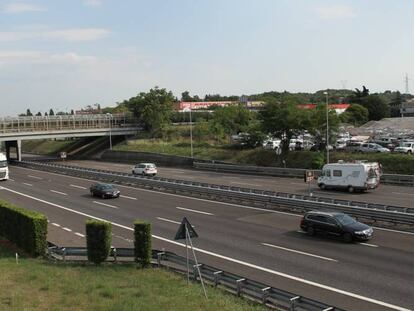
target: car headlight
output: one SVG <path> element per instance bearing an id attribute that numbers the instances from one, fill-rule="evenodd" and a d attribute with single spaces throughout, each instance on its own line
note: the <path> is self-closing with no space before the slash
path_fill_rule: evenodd
<path id="1" fill-rule="evenodd" d="M 370 229 L 366 229 L 361 231 L 356 231 L 353 233 L 360 235 L 364 234 L 367 235 L 372 233 L 373 232 L 372 228 L 368 228 Z"/>

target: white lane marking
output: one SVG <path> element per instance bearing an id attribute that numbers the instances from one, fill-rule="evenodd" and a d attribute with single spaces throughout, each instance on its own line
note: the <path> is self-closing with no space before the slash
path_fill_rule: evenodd
<path id="1" fill-rule="evenodd" d="M 80 233 L 76 232 L 75 231 L 75 235 L 82 237 L 84 237 L 86 236 Z"/>
<path id="2" fill-rule="evenodd" d="M 58 227 L 60 227 L 60 224 L 54 223 L 51 224 Z"/>
<path id="3" fill-rule="evenodd" d="M 286 251 L 295 253 L 312 257 L 329 261 L 337 262 L 339 261 L 331 258 L 330 258 L 313 254 L 300 251 L 283 247 L 266 243 L 261 243 L 262 245 L 274 248 L 279 249 Z"/>
<path id="4" fill-rule="evenodd" d="M 93 203 L 105 206 L 116 209 L 120 209 L 118 207 L 111 205 L 103 203 L 97 201 L 93 201 Z"/>
<path id="5" fill-rule="evenodd" d="M 120 197 L 133 200 L 137 200 L 137 198 L 127 196 L 121 195 L 120 196 Z"/>
<path id="6" fill-rule="evenodd" d="M 289 279 L 320 288 L 358 299 L 375 304 L 390 308 L 391 309 L 401 311 L 410 311 L 409 309 L 398 306 L 378 300 L 367 297 L 340 289 L 294 276 L 274 270 L 259 266 L 243 261 L 205 250 L 195 247 L 194 248 L 196 251 L 225 260 L 245 266 L 276 275 Z M 5 190 L 34 200 L 80 215 L 98 220 L 109 222 L 113 225 L 130 231 L 134 231 L 134 229 L 111 221 L 78 211 L 41 199 L 29 195 L 7 188 L 3 187 Z M 183 244 L 157 235 L 152 235 L 153 238 L 157 239 L 182 247 L 187 247 Z"/>
<path id="7" fill-rule="evenodd" d="M 303 217 L 303 215 L 286 212 L 277 211 L 266 209 L 230 203 L 215 201 L 204 199 L 191 197 L 180 195 L 168 193 L 159 192 L 152 190 L 138 188 L 129 186 L 117 185 L 119 187 L 139 191 L 146 192 L 155 193 L 159 195 L 163 195 L 177 197 L 190 200 L 193 200 L 210 203 L 231 206 L 240 208 L 253 210 L 266 212 L 271 213 L 287 215 L 297 217 Z M 410 235 L 414 235 L 414 232 L 401 231 L 392 229 L 373 227 L 374 229 L 393 232 L 396 233 Z M 69 178 L 90 182 L 92 179 L 88 179 L 60 174 L 49 172 L 42 172 L 48 174 L 55 175 L 59 177 L 63 176 Z M 36 172 L 40 171 L 28 168 L 18 167 L 14 167 L 14 168 L 33 171 Z"/>
<path id="8" fill-rule="evenodd" d="M 85 187 L 72 184 L 69 185 L 72 187 L 73 187 L 81 189 L 88 189 Z"/>
<path id="9" fill-rule="evenodd" d="M 72 230 L 68 228 L 64 227 L 61 228 L 64 230 L 70 232 L 72 232 Z"/>
<path id="10" fill-rule="evenodd" d="M 124 167 L 128 165 L 126 164 L 112 164 L 115 166 L 120 167 Z"/>
<path id="11" fill-rule="evenodd" d="M 396 192 L 392 192 L 393 194 L 402 195 L 414 195 L 413 193 L 404 193 Z"/>
<path id="12" fill-rule="evenodd" d="M 43 178 L 32 175 L 26 175 L 29 177 L 35 179 L 42 180 Z"/>
<path id="13" fill-rule="evenodd" d="M 34 186 L 32 184 L 28 183 L 21 183 L 28 186 Z"/>
<path id="14" fill-rule="evenodd" d="M 245 183 L 241 182 L 230 182 L 230 184 L 237 184 L 242 185 L 257 186 L 261 186 L 263 185 L 259 184 Z"/>
<path id="15" fill-rule="evenodd" d="M 49 190 L 54 193 L 63 195 L 67 196 L 67 194 L 59 191 L 53 190 Z"/>
<path id="16" fill-rule="evenodd" d="M 367 246 L 375 248 L 378 248 L 380 246 L 376 245 L 367 243 L 359 242 L 358 244 Z"/>
<path id="17" fill-rule="evenodd" d="M 181 224 L 181 222 L 175 221 L 160 217 L 155 217 L 158 219 L 162 221 L 168 222 L 176 224 Z"/>
<path id="18" fill-rule="evenodd" d="M 191 212 L 198 213 L 206 215 L 210 215 L 210 216 L 214 215 L 214 214 L 207 212 L 200 211 L 196 210 L 189 209 L 181 207 L 175 207 L 178 209 Z"/>
<path id="19" fill-rule="evenodd" d="M 15 181 L 16 180 L 10 178 L 7 180 L 11 181 Z"/>
<path id="20" fill-rule="evenodd" d="M 181 223 L 181 222 L 168 219 L 160 217 L 155 217 L 158 219 L 162 221 L 168 222 L 180 225 Z M 196 226 L 192 225 L 193 228 L 196 228 L 194 227 Z"/>

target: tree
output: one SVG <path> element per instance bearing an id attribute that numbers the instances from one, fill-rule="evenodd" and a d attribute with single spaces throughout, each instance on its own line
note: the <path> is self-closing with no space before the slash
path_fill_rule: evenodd
<path id="1" fill-rule="evenodd" d="M 311 111 L 311 124 L 308 129 L 310 134 L 314 135 L 315 143 L 319 150 L 325 149 L 326 145 L 327 124 L 326 111 L 326 104 L 319 104 L 315 110 Z M 328 113 L 328 132 L 329 144 L 332 145 L 335 143 L 335 138 L 336 138 L 339 126 L 339 118 L 335 110 L 330 109 Z"/>
<path id="2" fill-rule="evenodd" d="M 153 135 L 161 135 L 167 129 L 169 124 L 171 123 L 170 116 L 172 112 L 172 107 L 174 100 L 172 92 L 166 90 L 165 88 L 162 89 L 155 87 L 148 92 L 140 92 L 137 96 L 130 99 L 126 102 L 127 107 L 133 112 L 134 116 L 138 119 L 145 129 L 149 131 Z"/>
<path id="3" fill-rule="evenodd" d="M 49 116 L 54 116 L 54 112 L 53 109 L 50 109 L 49 112 Z"/>
<path id="4" fill-rule="evenodd" d="M 213 117 L 210 122 L 220 125 L 225 134 L 230 135 L 235 134 L 246 131 L 246 130 L 250 123 L 254 118 L 253 113 L 247 109 L 242 105 L 233 105 L 231 106 L 223 107 L 219 107 L 214 110 Z"/>
<path id="5" fill-rule="evenodd" d="M 376 94 L 369 94 L 369 90 L 364 85 L 362 92 L 358 88 L 354 93 L 349 99 L 350 103 L 354 103 L 359 104 L 367 109 L 369 113 L 368 120 L 379 120 L 386 117 L 390 116 L 390 109 L 388 105 L 380 95 Z"/>
<path id="6" fill-rule="evenodd" d="M 198 95 L 194 95 L 193 97 L 191 96 L 190 95 L 188 91 L 184 91 L 186 92 L 183 92 L 181 97 L 181 101 L 188 102 L 194 102 L 201 101 L 201 100 Z"/>
<path id="7" fill-rule="evenodd" d="M 309 111 L 304 110 L 297 108 L 298 101 L 293 98 L 286 98 L 283 102 L 271 101 L 266 103 L 264 111 L 261 112 L 262 122 L 263 128 L 265 132 L 270 134 L 275 137 L 283 138 L 282 145 L 282 152 L 286 154 L 289 150 L 289 142 L 293 135 L 298 133 L 303 130 L 308 128 L 310 125 Z"/>
<path id="8" fill-rule="evenodd" d="M 344 123 L 348 123 L 352 124 L 356 126 L 360 126 L 368 121 L 369 113 L 368 109 L 367 109 L 361 105 L 357 104 L 351 104 L 346 111 L 339 116 L 340 120 Z"/>

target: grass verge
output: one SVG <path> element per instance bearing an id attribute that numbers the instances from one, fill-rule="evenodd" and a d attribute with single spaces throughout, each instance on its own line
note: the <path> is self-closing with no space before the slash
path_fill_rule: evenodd
<path id="1" fill-rule="evenodd" d="M 224 310 L 232 311 L 241 310 L 266 310 L 266 308 L 235 297 L 220 290 L 208 287 L 209 300 L 205 300 L 201 286 L 192 282 L 188 287 L 184 278 L 179 275 L 160 269 L 138 269 L 132 264 L 115 265 L 109 264 L 98 266 L 86 264 L 72 264 L 52 263 L 41 259 L 21 258 L 16 265 L 15 256 L 16 250 L 5 240 L 0 237 L 0 310 L 150 310 L 205 310 L 209 311 Z"/>

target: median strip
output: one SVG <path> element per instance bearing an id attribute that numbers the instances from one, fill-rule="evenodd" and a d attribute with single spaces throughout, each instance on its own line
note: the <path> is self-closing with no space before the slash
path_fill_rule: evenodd
<path id="1" fill-rule="evenodd" d="M 116 209 L 120 209 L 118 207 L 111 205 L 103 203 L 97 201 L 93 201 L 93 203 L 104 206 Z"/>
<path id="2" fill-rule="evenodd" d="M 338 262 L 338 260 L 313 254 L 300 251 L 283 247 L 266 243 L 261 243 L 262 245 L 278 249 L 282 250 L 299 254 L 303 255 L 320 259 L 329 261 Z"/>
<path id="3" fill-rule="evenodd" d="M 206 212 L 195 210 L 185 208 L 179 207 L 175 207 L 178 209 L 187 211 L 191 212 L 198 213 L 206 215 L 214 215 L 214 214 Z"/>

